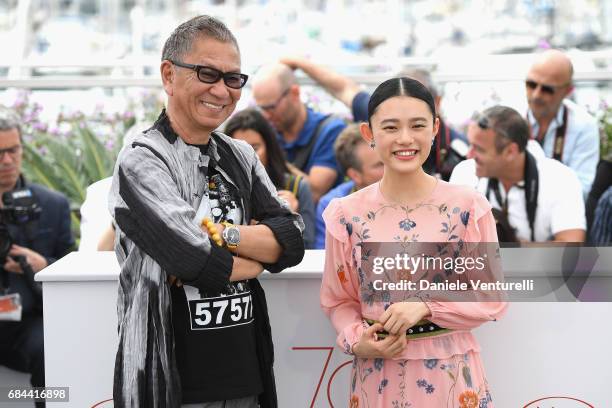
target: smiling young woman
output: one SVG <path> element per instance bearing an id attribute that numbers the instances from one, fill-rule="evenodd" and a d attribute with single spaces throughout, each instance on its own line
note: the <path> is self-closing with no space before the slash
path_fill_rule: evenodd
<path id="1" fill-rule="evenodd" d="M 507 304 L 503 301 L 482 303 L 437 301 L 433 299 L 391 302 L 397 293 L 391 298 L 383 296 L 371 298 L 362 295 L 368 291 L 367 259 L 378 255 L 363 249 L 366 243 L 448 243 L 497 242 L 495 223 L 487 200 L 473 190 L 449 184 L 426 174 L 422 167 L 429 154 L 432 142 L 439 125 L 432 95 L 420 82 L 406 78 L 393 78 L 379 85 L 371 97 L 368 108 L 368 122 L 361 125 L 362 136 L 379 155 L 384 165 L 384 175 L 381 181 L 343 198 L 333 200 L 323 214 L 326 225 L 326 256 L 321 293 L 321 305 L 338 332 L 337 342 L 346 353 L 354 356 L 350 395 L 351 406 L 387 407 L 392 406 L 462 407 L 467 406 L 494 407 L 479 352 L 480 348 L 470 330 L 488 321 L 497 320 L 504 312 Z M 423 330 L 431 331 L 427 337 L 411 334 Z M 389 333 L 383 337 L 376 333 L 384 330 Z"/>

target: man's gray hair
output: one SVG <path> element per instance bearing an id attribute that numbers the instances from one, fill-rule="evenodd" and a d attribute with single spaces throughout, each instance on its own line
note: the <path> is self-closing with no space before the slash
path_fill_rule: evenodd
<path id="1" fill-rule="evenodd" d="M 205 15 L 201 15 L 193 18 L 179 25 L 171 34 L 165 42 L 162 53 L 162 60 L 179 60 L 192 50 L 193 42 L 196 38 L 210 38 L 221 42 L 234 44 L 239 53 L 239 47 L 236 39 L 232 33 L 223 22 L 213 17 Z"/>
<path id="2" fill-rule="evenodd" d="M 496 105 L 483 111 L 482 115 L 486 120 L 491 122 L 487 126 L 495 132 L 495 146 L 498 154 L 511 142 L 516 143 L 520 152 L 525 151 L 530 135 L 529 126 L 526 120 L 519 112 L 512 108 L 506 106 Z M 487 123 L 479 121 L 479 126 L 482 128 Z"/>
<path id="3" fill-rule="evenodd" d="M 16 128 L 21 138 L 21 121 L 19 117 L 15 111 L 11 109 L 4 106 L 0 105 L 0 131 L 8 131 Z"/>

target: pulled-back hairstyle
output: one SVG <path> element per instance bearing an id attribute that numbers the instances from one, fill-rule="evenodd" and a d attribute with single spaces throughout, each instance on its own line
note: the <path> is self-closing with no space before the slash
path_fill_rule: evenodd
<path id="1" fill-rule="evenodd" d="M 191 51 L 193 45 L 193 41 L 197 38 L 210 38 L 221 42 L 234 44 L 239 53 L 239 47 L 236 38 L 223 22 L 213 17 L 205 15 L 201 15 L 193 18 L 179 25 L 169 36 L 164 45 L 162 52 L 162 60 L 179 60 Z"/>
<path id="2" fill-rule="evenodd" d="M 263 140 L 266 149 L 267 161 L 266 170 L 273 184 L 279 189 L 284 189 L 284 183 L 285 175 L 289 170 L 286 164 L 285 157 L 277 139 L 275 130 L 259 111 L 255 109 L 249 108 L 236 113 L 227 122 L 224 130 L 227 135 L 233 138 L 236 131 L 245 130 L 252 130 L 260 134 Z"/>
<path id="3" fill-rule="evenodd" d="M 414 79 L 403 77 L 389 79 L 385 81 L 378 86 L 370 98 L 368 105 L 368 122 L 371 127 L 371 118 L 376 111 L 379 105 L 388 99 L 398 96 L 407 96 L 416 98 L 425 102 L 429 107 L 433 117 L 434 123 L 436 118 L 436 110 L 433 96 L 427 88 L 420 82 Z"/>

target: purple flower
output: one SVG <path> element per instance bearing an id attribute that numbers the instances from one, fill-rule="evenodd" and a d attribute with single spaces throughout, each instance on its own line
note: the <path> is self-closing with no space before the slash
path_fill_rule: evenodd
<path id="1" fill-rule="evenodd" d="M 36 130 L 41 132 L 45 132 L 47 130 L 48 126 L 47 124 L 39 122 L 35 122 L 32 127 Z"/>
<path id="2" fill-rule="evenodd" d="M 426 387 L 428 385 L 427 381 L 423 379 L 418 379 L 416 383 L 418 387 Z"/>
<path id="3" fill-rule="evenodd" d="M 432 386 L 434 385 L 428 384 L 425 389 L 426 393 L 428 394 L 432 394 L 434 392 L 435 388 Z"/>

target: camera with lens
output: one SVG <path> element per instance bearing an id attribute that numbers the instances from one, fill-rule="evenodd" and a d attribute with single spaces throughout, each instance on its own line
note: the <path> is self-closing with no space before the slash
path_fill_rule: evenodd
<path id="1" fill-rule="evenodd" d="M 30 189 L 26 187 L 7 192 L 2 195 L 2 200 L 3 206 L 0 210 L 0 265 L 4 264 L 13 242 L 8 224 L 15 225 L 24 228 L 27 239 L 32 236 L 38 220 L 42 211 Z"/>

